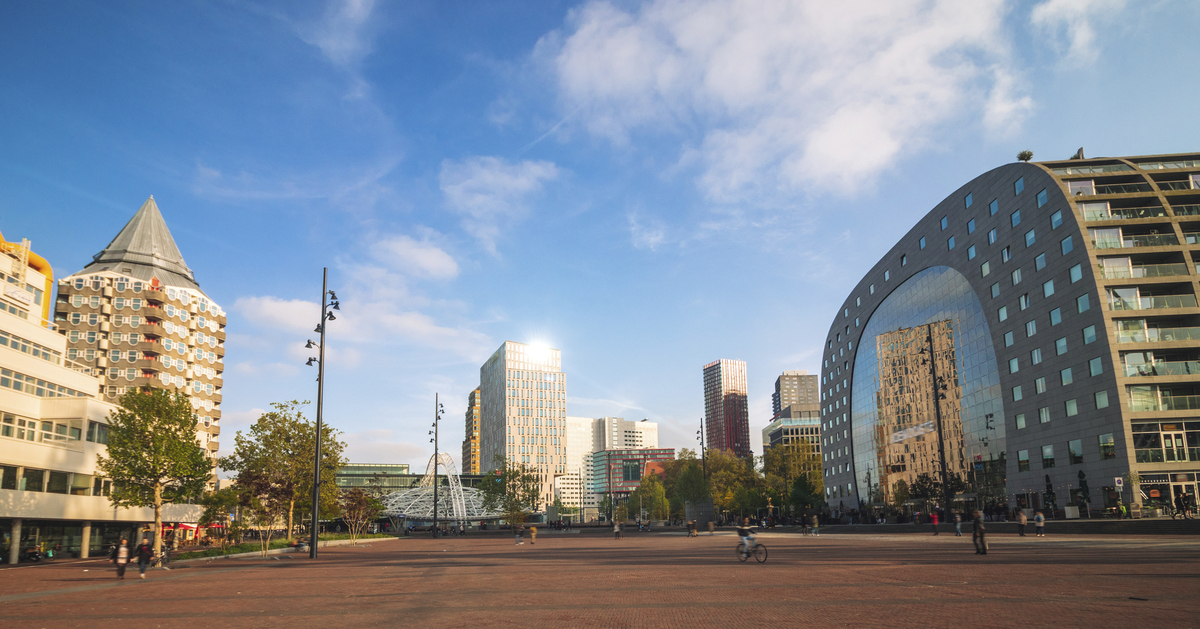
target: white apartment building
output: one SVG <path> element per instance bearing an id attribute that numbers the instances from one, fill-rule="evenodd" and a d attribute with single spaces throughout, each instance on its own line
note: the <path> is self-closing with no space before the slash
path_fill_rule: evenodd
<path id="1" fill-rule="evenodd" d="M 180 392 L 188 396 L 197 414 L 197 440 L 214 459 L 219 443 L 226 327 L 226 313 L 201 289 L 172 236 L 152 195 L 112 240 L 84 269 L 59 281 L 54 311 L 55 328 L 68 339 L 67 358 L 91 367 L 102 381 L 100 394 L 107 402 L 115 402 L 129 390 L 152 388 Z"/>
<path id="2" fill-rule="evenodd" d="M 600 498 L 594 488 L 592 453 L 606 450 L 627 449 L 645 449 L 658 448 L 658 424 L 645 419 L 638 421 L 630 421 L 617 417 L 588 418 L 584 417 L 566 417 L 567 441 L 567 473 L 578 474 L 579 492 L 577 502 L 569 503 L 563 497 L 563 504 L 570 506 L 579 506 L 585 522 L 595 516 Z"/>
<path id="3" fill-rule="evenodd" d="M 66 359 L 68 339 L 54 331 L 53 324 L 46 320 L 47 311 L 37 307 L 34 287 L 53 286 L 51 265 L 30 250 L 28 241 L 9 243 L 0 238 L 0 283 L 6 288 L 0 296 L 0 543 L 0 552 L 15 564 L 21 551 L 37 546 L 44 550 L 59 547 L 60 556 L 86 557 L 154 519 L 152 509 L 115 509 L 107 498 L 111 483 L 96 472 L 97 455 L 105 453 L 108 414 L 117 407 L 101 398 L 100 381 L 92 368 Z M 165 510 L 165 521 L 196 522 L 201 508 L 179 505 Z"/>
<path id="4" fill-rule="evenodd" d="M 566 434 L 566 379 L 561 367 L 561 354 L 559 350 L 538 345 L 507 341 L 484 363 L 480 371 L 481 409 L 481 470 L 495 469 L 498 456 L 527 465 L 535 470 L 541 481 L 540 500 L 543 505 L 552 504 L 554 497 L 553 478 L 568 472 Z"/>

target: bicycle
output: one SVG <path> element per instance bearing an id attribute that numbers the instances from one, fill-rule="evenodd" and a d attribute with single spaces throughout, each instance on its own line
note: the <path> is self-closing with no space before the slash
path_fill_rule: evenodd
<path id="1" fill-rule="evenodd" d="M 768 554 L 767 548 L 762 543 L 756 543 L 752 554 L 758 563 L 762 563 L 766 561 Z M 751 556 L 751 552 L 747 550 L 744 542 L 739 542 L 737 549 L 737 556 L 740 561 L 745 562 Z"/>

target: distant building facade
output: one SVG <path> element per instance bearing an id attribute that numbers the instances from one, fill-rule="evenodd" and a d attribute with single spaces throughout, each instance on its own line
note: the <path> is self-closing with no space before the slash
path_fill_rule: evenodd
<path id="1" fill-rule="evenodd" d="M 778 377 L 775 383 L 775 390 L 772 396 L 772 405 L 773 417 L 783 416 L 786 408 L 795 405 L 805 405 L 804 410 L 815 410 L 819 413 L 820 406 L 819 387 L 819 375 L 814 374 L 810 375 L 804 370 L 786 371 Z"/>
<path id="2" fill-rule="evenodd" d="M 480 389 L 476 388 L 468 395 L 468 403 L 465 415 L 465 436 L 462 446 L 462 473 L 467 474 L 480 474 L 482 469 L 480 443 L 481 405 L 482 396 Z"/>
<path id="3" fill-rule="evenodd" d="M 652 449 L 620 449 L 595 452 L 590 457 L 592 462 L 593 492 L 601 499 L 606 496 L 611 496 L 615 505 L 626 500 L 631 492 L 637 489 L 649 466 L 673 460 L 676 452 L 671 448 L 654 448 Z"/>
<path id="4" fill-rule="evenodd" d="M 706 447 L 731 452 L 740 457 L 747 458 L 751 456 L 749 432 L 746 366 L 744 361 L 721 359 L 703 366 L 703 374 L 705 409 Z"/>

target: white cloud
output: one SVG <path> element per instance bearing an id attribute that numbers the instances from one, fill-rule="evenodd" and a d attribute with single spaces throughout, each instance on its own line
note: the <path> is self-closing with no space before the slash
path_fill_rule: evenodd
<path id="1" fill-rule="evenodd" d="M 627 216 L 633 247 L 640 249 L 648 249 L 653 251 L 666 240 L 665 227 L 659 219 L 650 219 L 645 221 L 635 212 L 630 212 Z"/>
<path id="2" fill-rule="evenodd" d="M 1112 17 L 1125 7 L 1127 0 L 1047 0 L 1034 8 L 1031 14 L 1032 24 L 1045 30 L 1057 34 L 1060 29 L 1064 31 L 1068 41 L 1066 59 L 1076 63 L 1085 63 L 1094 61 L 1099 54 L 1093 22 L 1097 18 Z"/>
<path id="3" fill-rule="evenodd" d="M 395 431 L 384 429 L 372 429 L 364 431 L 346 433 L 342 437 L 346 444 L 345 454 L 348 461 L 364 463 L 410 463 L 410 472 L 422 474 L 425 470 L 425 461 L 432 455 L 432 446 L 428 444 L 417 444 L 397 440 Z"/>
<path id="4" fill-rule="evenodd" d="M 565 32 L 544 36 L 534 55 L 551 62 L 564 111 L 579 111 L 580 123 L 592 134 L 622 145 L 639 133 L 681 137 L 680 162 L 700 167 L 699 186 L 712 201 L 735 203 L 746 199 L 791 196 L 802 190 L 852 190 L 871 185 L 883 170 L 931 141 L 939 127 L 962 118 L 976 118 L 990 131 L 1004 131 L 1020 125 L 1034 104 L 1020 90 L 1003 31 L 1005 9 L 1003 0 L 869 1 L 656 0 L 630 11 L 600 0 L 594 0 L 571 12 Z"/>
<path id="5" fill-rule="evenodd" d="M 467 232 L 479 240 L 490 253 L 496 255 L 496 241 L 503 226 L 518 221 L 529 211 L 527 205 L 530 198 L 542 190 L 545 182 L 556 179 L 561 173 L 554 163 L 543 161 L 525 160 L 515 163 L 495 157 L 481 156 L 458 161 L 443 160 L 439 181 L 448 208 L 464 216 L 463 225 Z"/>
<path id="6" fill-rule="evenodd" d="M 301 29 L 301 36 L 306 42 L 318 47 L 333 62 L 340 65 L 349 65 L 359 62 L 370 50 L 370 43 L 364 35 L 363 31 L 369 20 L 375 4 L 374 0 L 332 0 L 327 6 L 326 12 L 323 18 Z"/>
<path id="7" fill-rule="evenodd" d="M 394 269 L 402 273 L 442 279 L 456 277 L 460 271 L 455 259 L 438 247 L 426 241 L 417 241 L 405 235 L 399 235 L 376 242 L 370 249 L 376 259 L 389 265 Z"/>
<path id="8" fill-rule="evenodd" d="M 286 300 L 271 296 L 243 297 L 236 300 L 232 309 L 247 318 L 251 323 L 263 328 L 280 329 L 294 333 L 310 333 L 320 319 L 320 305 L 315 302 L 303 300 Z"/>

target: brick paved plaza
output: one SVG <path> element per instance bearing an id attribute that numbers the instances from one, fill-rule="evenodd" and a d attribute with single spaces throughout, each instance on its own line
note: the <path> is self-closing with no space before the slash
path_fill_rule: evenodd
<path id="1" fill-rule="evenodd" d="M 1046 538 L 995 536 L 988 556 L 974 556 L 969 537 L 913 535 L 824 535 L 819 538 L 767 533 L 758 537 L 771 551 L 766 564 L 739 563 L 732 552 L 737 538 L 728 533 L 690 539 L 675 533 L 633 535 L 620 542 L 601 535 L 540 535 L 535 545 L 514 546 L 511 538 L 501 536 L 387 541 L 364 547 L 325 548 L 315 564 L 302 555 L 265 560 L 222 560 L 151 571 L 143 582 L 133 567 L 124 582 L 115 580 L 111 565 L 100 561 L 0 569 L 0 626 L 13 627 L 547 627 L 851 626 L 918 627 L 945 626 L 1200 627 L 1200 541 L 1195 537 L 1050 536 Z"/>

